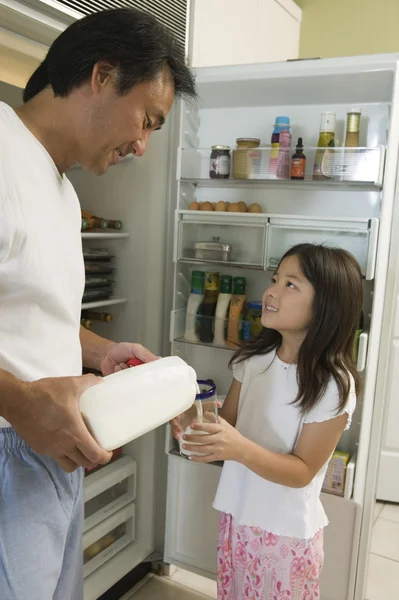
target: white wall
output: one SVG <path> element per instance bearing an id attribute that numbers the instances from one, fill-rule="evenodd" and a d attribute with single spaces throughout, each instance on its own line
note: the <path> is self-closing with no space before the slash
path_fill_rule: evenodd
<path id="1" fill-rule="evenodd" d="M 299 45 L 302 10 L 291 0 L 191 0 L 189 53 L 190 63 L 193 67 L 203 67 L 280 61 L 299 57 Z"/>

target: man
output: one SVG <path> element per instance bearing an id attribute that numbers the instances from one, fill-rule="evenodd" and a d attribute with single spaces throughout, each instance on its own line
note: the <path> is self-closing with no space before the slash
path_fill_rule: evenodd
<path id="1" fill-rule="evenodd" d="M 193 76 L 184 63 L 184 55 L 169 32 L 151 16 L 133 9 L 120 9 L 96 13 L 73 24 L 53 43 L 46 58 L 29 80 L 24 93 L 24 105 L 15 111 L 0 102 L 0 600 L 81 600 L 83 593 L 81 542 L 83 509 L 83 467 L 108 461 L 111 455 L 99 447 L 86 428 L 79 412 L 79 398 L 85 389 L 100 382 L 94 375 L 82 375 L 82 364 L 108 374 L 123 367 L 134 356 L 146 362 L 156 359 L 153 354 L 138 344 L 112 342 L 80 328 L 80 309 L 84 283 L 84 274 L 80 230 L 80 208 L 77 197 L 64 172 L 76 162 L 92 173 L 102 174 L 121 157 L 131 152 L 138 156 L 144 155 L 150 134 L 161 127 L 177 94 L 196 97 Z"/>

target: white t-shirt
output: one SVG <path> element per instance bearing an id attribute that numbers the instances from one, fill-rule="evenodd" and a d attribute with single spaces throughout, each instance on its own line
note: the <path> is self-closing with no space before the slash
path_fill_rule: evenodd
<path id="1" fill-rule="evenodd" d="M 48 152 L 24 125 L 13 110 L 4 103 L 0 103 L 0 368 L 9 371 L 22 380 L 31 381 L 46 377 L 81 375 L 82 369 L 82 355 L 79 337 L 81 301 L 84 287 L 84 270 L 80 229 L 81 219 L 79 202 L 72 185 L 65 175 L 61 176 Z M 0 415 L 0 428 L 9 425 Z"/>
<path id="2" fill-rule="evenodd" d="M 258 355 L 234 366 L 234 378 L 242 383 L 239 401 L 236 429 L 243 435 L 257 444 L 271 451 L 282 454 L 291 454 L 296 446 L 304 424 L 329 420 L 345 412 L 349 415 L 347 428 L 349 428 L 352 414 L 356 405 L 356 397 L 353 380 L 348 401 L 344 410 L 338 413 L 339 397 L 336 382 L 332 378 L 324 395 L 317 406 L 304 416 L 297 405 L 291 404 L 297 394 L 296 365 L 286 365 L 274 351 L 266 355 Z M 321 529 L 329 523 L 320 500 L 320 493 L 328 462 L 322 468 L 309 485 L 303 488 L 292 488 L 274 483 L 262 478 L 240 463 L 233 461 L 225 461 L 213 508 L 233 515 L 240 524 L 257 527 L 277 535 L 306 539 L 310 539 Z"/>

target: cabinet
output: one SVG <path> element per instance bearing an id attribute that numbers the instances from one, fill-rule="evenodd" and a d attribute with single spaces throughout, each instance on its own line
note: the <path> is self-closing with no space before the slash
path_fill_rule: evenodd
<path id="1" fill-rule="evenodd" d="M 270 62 L 297 58 L 299 53 L 299 42 L 302 11 L 292 0 L 226 0 L 194 0 L 191 12 L 191 28 L 189 44 L 191 63 L 194 67 L 202 67 Z"/>

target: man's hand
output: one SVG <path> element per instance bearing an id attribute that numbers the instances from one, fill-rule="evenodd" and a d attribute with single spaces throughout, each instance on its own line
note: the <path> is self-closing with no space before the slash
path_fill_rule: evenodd
<path id="1" fill-rule="evenodd" d="M 108 346 L 105 357 L 103 359 L 100 366 L 102 374 L 105 376 L 122 370 L 127 368 L 127 362 L 133 358 L 137 358 L 145 363 L 154 361 L 160 359 L 141 345 L 134 343 L 122 342 L 120 343 L 114 343 Z"/>
<path id="2" fill-rule="evenodd" d="M 35 452 L 47 455 L 55 459 L 64 471 L 69 472 L 76 470 L 79 466 L 88 467 L 98 464 L 105 464 L 112 458 L 112 453 L 104 451 L 93 438 L 86 427 L 79 409 L 79 398 L 87 388 L 97 384 L 101 384 L 101 379 L 90 374 L 78 377 L 45 378 L 29 383 L 19 382 L 20 393 L 14 397 L 12 402 L 6 404 L 4 415 L 18 433 L 32 448 Z"/>

